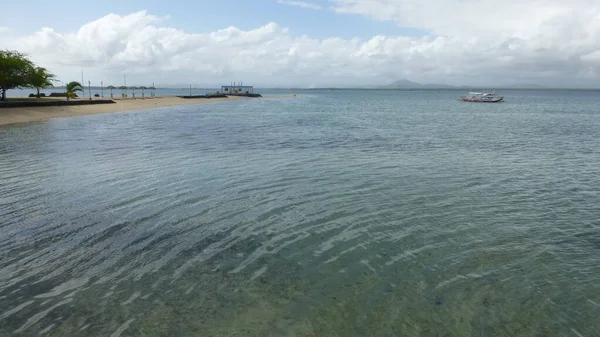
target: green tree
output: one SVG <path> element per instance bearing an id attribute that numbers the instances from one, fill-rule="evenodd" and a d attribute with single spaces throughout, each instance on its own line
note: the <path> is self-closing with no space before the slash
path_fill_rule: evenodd
<path id="1" fill-rule="evenodd" d="M 6 98 L 6 90 L 28 86 L 29 82 L 29 76 L 30 70 L 34 67 L 33 63 L 29 60 L 25 54 L 9 50 L 0 50 L 0 100 L 4 101 Z"/>
<path id="2" fill-rule="evenodd" d="M 33 67 L 30 71 L 29 75 L 28 86 L 37 90 L 36 97 L 40 99 L 40 89 L 47 87 L 52 87 L 53 85 L 52 81 L 54 80 L 55 76 L 54 74 L 48 72 L 45 68 L 41 67 Z"/>
<path id="3" fill-rule="evenodd" d="M 76 92 L 83 92 L 83 87 L 80 82 L 74 81 L 73 81 L 66 84 L 66 91 L 67 101 L 71 98 L 75 98 L 76 96 Z"/>

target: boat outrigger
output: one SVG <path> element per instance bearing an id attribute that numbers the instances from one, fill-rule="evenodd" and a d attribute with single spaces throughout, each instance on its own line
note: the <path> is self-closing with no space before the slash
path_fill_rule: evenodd
<path id="1" fill-rule="evenodd" d="M 495 91 L 495 90 L 492 92 L 488 92 L 484 91 L 480 92 L 469 92 L 469 96 L 461 96 L 460 101 L 467 102 L 476 102 L 491 103 L 495 103 L 502 102 L 504 98 L 503 96 L 496 96 Z"/>

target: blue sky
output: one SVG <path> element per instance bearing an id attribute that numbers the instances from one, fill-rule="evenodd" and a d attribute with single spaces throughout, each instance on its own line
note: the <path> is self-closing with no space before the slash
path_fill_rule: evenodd
<path id="1" fill-rule="evenodd" d="M 6 26 L 18 33 L 32 33 L 45 26 L 54 28 L 58 32 L 73 32 L 86 23 L 111 13 L 124 15 L 144 9 L 154 15 L 163 16 L 167 15 L 171 18 L 164 25 L 193 33 L 211 32 L 232 25 L 246 31 L 273 22 L 290 29 L 290 33 L 297 36 L 305 34 L 315 38 L 339 37 L 347 39 L 355 38 L 368 39 L 376 35 L 387 35 L 422 36 L 428 33 L 417 29 L 403 28 L 394 22 L 373 20 L 363 16 L 351 14 L 338 14 L 326 9 L 330 6 L 327 1 L 314 1 L 310 3 L 322 6 L 326 10 L 317 10 L 281 4 L 276 0 L 244 0 L 216 1 L 198 0 L 194 1 L 136 0 L 112 0 L 88 2 L 33 0 L 2 0 L 2 26 Z"/>

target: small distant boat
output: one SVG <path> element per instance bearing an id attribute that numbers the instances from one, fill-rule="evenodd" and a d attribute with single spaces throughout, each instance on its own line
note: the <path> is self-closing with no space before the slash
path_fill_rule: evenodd
<path id="1" fill-rule="evenodd" d="M 469 96 L 461 96 L 460 101 L 467 102 L 495 103 L 502 102 L 504 98 L 503 96 L 496 96 L 495 91 L 491 92 L 481 91 L 483 92 L 469 92 Z"/>

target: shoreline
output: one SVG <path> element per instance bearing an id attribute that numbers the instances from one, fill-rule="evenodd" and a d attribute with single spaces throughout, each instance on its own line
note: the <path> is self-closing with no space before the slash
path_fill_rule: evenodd
<path id="1" fill-rule="evenodd" d="M 4 108 L 0 109 L 0 126 L 24 123 L 44 121 L 55 118 L 69 117 L 85 115 L 119 112 L 141 110 L 163 107 L 200 104 L 206 104 L 244 99 L 248 99 L 247 97 L 233 96 L 205 99 L 185 99 L 174 96 L 158 96 L 151 98 L 121 99 L 112 99 L 117 103 L 105 104 L 57 106 L 24 107 Z M 280 98 L 293 97 L 293 95 L 286 95 L 276 97 Z"/>

